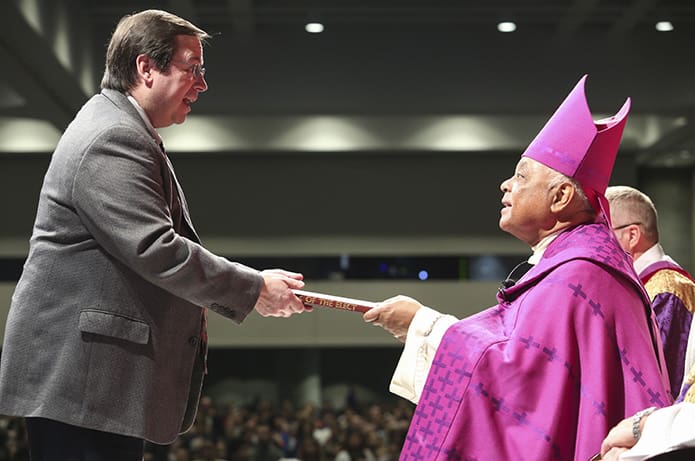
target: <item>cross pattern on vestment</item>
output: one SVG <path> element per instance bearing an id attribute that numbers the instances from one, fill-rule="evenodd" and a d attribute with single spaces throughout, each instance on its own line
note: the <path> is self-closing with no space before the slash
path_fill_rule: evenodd
<path id="1" fill-rule="evenodd" d="M 605 317 L 601 309 L 601 304 L 590 299 L 589 300 L 588 302 L 592 309 L 592 312 L 594 316 L 599 316 L 603 319 L 605 319 Z"/>
<path id="2" fill-rule="evenodd" d="M 519 425 L 530 425 L 527 414 L 524 410 L 523 412 L 514 412 L 512 413 L 512 417 L 516 420 Z"/>
<path id="3" fill-rule="evenodd" d="M 439 376 L 435 379 L 440 383 L 441 383 L 442 387 L 452 386 L 452 385 L 456 383 L 451 379 L 450 378 L 451 374 L 451 370 L 446 370 L 445 375 L 443 376 Z"/>
<path id="4" fill-rule="evenodd" d="M 593 401 L 593 405 L 596 410 L 596 414 L 601 414 L 599 415 L 605 416 L 607 415 L 606 408 L 606 403 L 604 402 L 599 402 Z"/>
<path id="5" fill-rule="evenodd" d="M 573 295 L 576 297 L 580 297 L 585 299 L 587 298 L 587 294 L 582 290 L 582 285 L 580 284 L 574 285 L 570 283 L 568 286 L 573 291 Z"/>
<path id="6" fill-rule="evenodd" d="M 552 459 L 563 459 L 556 453 L 560 453 L 560 447 L 552 439 L 545 429 L 535 425 L 528 419 L 528 414 L 524 411 L 514 411 L 508 406 L 504 404 L 504 397 L 491 395 L 489 391 L 484 389 L 483 383 L 479 383 L 472 387 L 474 392 L 479 396 L 489 401 L 494 410 L 507 415 L 511 414 L 512 418 L 516 421 L 519 426 L 524 426 L 529 428 L 541 439 L 547 443 L 551 444 L 551 448 L 554 454 Z"/>
<path id="7" fill-rule="evenodd" d="M 441 395 L 436 397 L 436 400 L 432 399 L 427 403 L 427 407 L 429 407 L 430 412 L 428 413 L 432 416 L 436 416 L 437 413 L 442 411 L 444 410 L 444 406 L 440 404 L 442 397 Z"/>
<path id="8" fill-rule="evenodd" d="M 533 337 L 532 335 L 527 338 L 523 338 L 523 337 L 518 341 L 525 345 L 525 348 L 528 349 L 531 347 L 538 348 L 536 349 L 540 348 L 540 343 L 533 341 Z"/>
<path id="9" fill-rule="evenodd" d="M 557 350 L 554 346 L 551 350 L 547 347 L 543 347 L 543 353 L 547 355 L 548 355 L 548 362 L 553 362 L 557 357 L 559 361 L 560 360 L 562 360 L 558 358 L 557 351 Z"/>
<path id="10" fill-rule="evenodd" d="M 645 380 L 643 378 L 643 372 L 637 370 L 633 367 L 630 367 L 630 370 L 633 375 L 633 382 L 638 383 L 642 386 L 645 386 L 646 384 Z"/>
<path id="11" fill-rule="evenodd" d="M 421 435 L 427 438 L 433 435 L 434 435 L 435 431 L 432 430 L 432 426 L 433 422 L 431 421 L 427 421 L 426 423 L 420 426 L 420 431 Z"/>
<path id="12" fill-rule="evenodd" d="M 447 461 L 461 461 L 463 456 L 461 452 L 461 451 L 455 448 L 449 448 L 444 451 L 444 453 L 446 456 Z"/>
<path id="13" fill-rule="evenodd" d="M 425 454 L 422 453 L 424 446 L 417 446 L 416 451 L 410 453 L 405 457 L 403 461 L 407 461 L 411 460 L 416 461 L 432 461 L 427 459 Z M 406 439 L 406 443 L 410 442 L 412 443 L 417 442 L 412 438 L 408 436 Z"/>
<path id="14" fill-rule="evenodd" d="M 657 406 L 661 407 L 665 405 L 665 403 L 661 396 L 661 392 L 655 391 L 650 388 L 646 390 L 648 391 L 647 392 L 650 396 L 650 403 L 656 404 L 654 405 Z"/>
<path id="15" fill-rule="evenodd" d="M 497 398 L 491 397 L 491 402 L 495 411 L 502 412 L 506 414 L 510 413 L 510 409 L 509 407 L 505 405 L 505 402 L 503 397 Z"/>

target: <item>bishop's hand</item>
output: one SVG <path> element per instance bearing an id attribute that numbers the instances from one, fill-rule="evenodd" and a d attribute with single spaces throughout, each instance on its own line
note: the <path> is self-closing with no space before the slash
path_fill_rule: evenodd
<path id="1" fill-rule="evenodd" d="M 385 330 L 390 333 L 401 342 L 405 341 L 410 324 L 417 311 L 424 306 L 415 299 L 402 295 L 398 295 L 382 302 L 376 307 L 363 314 L 364 321 L 381 327 Z"/>

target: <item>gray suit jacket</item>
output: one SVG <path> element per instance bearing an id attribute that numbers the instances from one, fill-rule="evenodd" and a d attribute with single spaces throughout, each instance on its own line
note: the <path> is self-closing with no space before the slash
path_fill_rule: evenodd
<path id="1" fill-rule="evenodd" d="M 170 165 L 133 105 L 119 92 L 105 90 L 88 101 L 64 133 L 54 153 L 41 190 L 28 258 L 14 294 L 7 322 L 0 368 L 0 414 L 45 417 L 80 426 L 142 438 L 165 444 L 190 427 L 196 411 L 203 378 L 203 353 L 200 346 L 202 306 L 240 323 L 253 308 L 263 283 L 258 271 L 216 256 L 202 247 L 188 217 L 186 204 Z"/>

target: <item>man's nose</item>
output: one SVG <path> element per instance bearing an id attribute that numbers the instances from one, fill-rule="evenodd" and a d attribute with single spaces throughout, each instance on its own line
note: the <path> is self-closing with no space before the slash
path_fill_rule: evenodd
<path id="1" fill-rule="evenodd" d="M 509 191 L 509 183 L 511 178 L 509 178 L 505 180 L 500 184 L 500 190 L 505 193 Z"/>
<path id="2" fill-rule="evenodd" d="M 208 88 L 207 82 L 206 81 L 204 75 L 201 74 L 196 80 L 194 86 L 195 89 L 200 93 L 205 92 Z"/>

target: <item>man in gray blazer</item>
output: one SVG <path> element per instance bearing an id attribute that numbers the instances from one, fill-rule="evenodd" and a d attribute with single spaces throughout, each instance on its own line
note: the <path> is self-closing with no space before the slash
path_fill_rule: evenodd
<path id="1" fill-rule="evenodd" d="M 214 255 L 202 246 L 188 215 L 187 203 L 155 129 L 182 122 L 201 92 L 205 92 L 202 43 L 209 35 L 189 22 L 163 11 L 149 10 L 122 18 L 113 34 L 108 49 L 101 93 L 89 99 L 67 128 L 54 153 L 41 190 L 29 254 L 15 292 L 8 317 L 0 367 L 0 413 L 26 417 L 32 461 L 83 460 L 141 461 L 143 454 L 143 439 L 166 445 L 191 426 L 196 412 L 205 370 L 207 308 L 239 323 L 254 309 L 264 316 L 288 316 L 306 309 L 290 289 L 303 287 L 302 275 L 281 270 L 258 271 Z"/>

